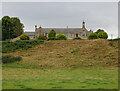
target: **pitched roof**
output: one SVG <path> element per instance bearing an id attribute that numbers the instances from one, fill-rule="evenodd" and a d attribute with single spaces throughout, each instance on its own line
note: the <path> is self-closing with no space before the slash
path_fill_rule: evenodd
<path id="1" fill-rule="evenodd" d="M 57 32 L 55 33 L 73 33 L 82 31 L 82 28 L 43 28 L 41 29 L 41 33 L 45 32 L 43 33 L 48 33 L 53 29 Z"/>
<path id="2" fill-rule="evenodd" d="M 31 35 L 35 35 L 35 32 L 24 32 L 25 34 L 33 36 Z"/>
<path id="3" fill-rule="evenodd" d="M 41 29 L 41 33 L 48 33 L 53 29 L 57 32 L 55 33 L 64 33 L 62 34 L 67 33 L 77 33 L 85 31 L 87 33 L 91 32 L 86 29 L 80 28 L 38 28 L 37 27 L 37 31 Z M 31 35 L 35 35 L 35 32 L 25 32 L 25 34 L 33 36 Z"/>

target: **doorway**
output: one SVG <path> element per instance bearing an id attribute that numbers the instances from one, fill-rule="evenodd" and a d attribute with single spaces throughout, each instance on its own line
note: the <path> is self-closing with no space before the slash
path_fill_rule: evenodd
<path id="1" fill-rule="evenodd" d="M 77 32 L 76 37 L 78 37 L 78 33 Z"/>

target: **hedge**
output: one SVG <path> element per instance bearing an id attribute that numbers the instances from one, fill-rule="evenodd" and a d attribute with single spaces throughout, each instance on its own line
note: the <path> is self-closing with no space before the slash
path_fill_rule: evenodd
<path id="1" fill-rule="evenodd" d="M 81 40 L 81 38 L 80 37 L 77 37 L 73 38 L 73 40 Z"/>
<path id="2" fill-rule="evenodd" d="M 27 50 L 28 48 L 32 48 L 32 46 L 45 42 L 42 40 L 18 40 L 14 42 L 6 42 L 8 41 L 2 42 L 2 53 L 14 52 L 15 51 L 19 49 Z"/>
<path id="3" fill-rule="evenodd" d="M 9 63 L 17 61 L 21 61 L 22 59 L 22 57 L 18 56 L 16 57 L 8 55 L 4 56 L 2 58 L 2 63 Z"/>
<path id="4" fill-rule="evenodd" d="M 58 40 L 54 37 L 48 37 L 47 40 Z"/>

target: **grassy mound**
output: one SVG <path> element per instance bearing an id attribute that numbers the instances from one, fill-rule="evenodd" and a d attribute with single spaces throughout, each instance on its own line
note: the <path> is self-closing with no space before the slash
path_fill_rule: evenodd
<path id="1" fill-rule="evenodd" d="M 62 40 L 56 41 L 58 40 L 52 41 L 44 41 L 46 42 L 42 45 L 38 45 L 33 48 L 29 49 L 30 50 L 14 53 L 13 55 L 23 56 L 24 64 L 21 65 L 25 65 L 29 66 L 29 65 L 33 68 L 39 68 L 43 67 L 47 68 L 52 67 L 79 67 L 96 66 L 117 66 L 118 56 L 118 43 L 113 41 L 111 46 L 111 41 L 106 40 L 102 39 L 97 39 L 95 40 L 80 40 L 82 41 L 74 40 L 65 40 L 67 41 Z M 28 60 L 30 61 L 27 61 Z"/>

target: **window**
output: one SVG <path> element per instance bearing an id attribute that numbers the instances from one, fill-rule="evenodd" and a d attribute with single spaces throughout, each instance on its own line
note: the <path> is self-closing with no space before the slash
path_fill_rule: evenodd
<path id="1" fill-rule="evenodd" d="M 88 36 L 88 34 L 85 35 Z"/>
<path id="2" fill-rule="evenodd" d="M 84 32 L 82 36 L 85 36 L 85 34 Z"/>
<path id="3" fill-rule="evenodd" d="M 68 34 L 65 34 L 65 36 L 68 36 Z"/>
<path id="4" fill-rule="evenodd" d="M 35 37 L 31 36 L 30 35 L 30 39 L 33 39 Z"/>
<path id="5" fill-rule="evenodd" d="M 74 34 L 71 34 L 71 37 L 74 37 Z"/>
<path id="6" fill-rule="evenodd" d="M 46 37 L 48 37 L 48 33 L 45 33 Z"/>

